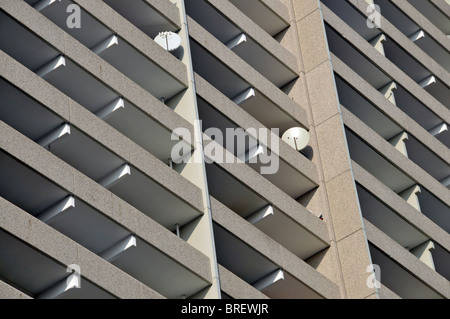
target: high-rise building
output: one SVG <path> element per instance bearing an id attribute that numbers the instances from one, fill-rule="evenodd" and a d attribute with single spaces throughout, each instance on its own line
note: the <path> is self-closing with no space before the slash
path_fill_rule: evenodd
<path id="1" fill-rule="evenodd" d="M 0 298 L 86 298 L 295 299 L 314 298 L 335 299 L 450 298 L 450 89 L 450 3 L 444 0 L 0 0 Z"/>

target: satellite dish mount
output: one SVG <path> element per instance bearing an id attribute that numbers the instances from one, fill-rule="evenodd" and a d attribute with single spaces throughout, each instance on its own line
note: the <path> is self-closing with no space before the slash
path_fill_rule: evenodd
<path id="1" fill-rule="evenodd" d="M 181 40 L 180 36 L 176 33 L 169 31 L 164 31 L 166 32 L 161 32 L 155 37 L 154 41 L 157 43 L 167 51 L 171 52 L 172 54 L 178 58 L 180 58 L 182 50 L 181 44 Z"/>
<path id="2" fill-rule="evenodd" d="M 282 139 L 293 148 L 298 151 L 301 151 L 305 149 L 308 145 L 310 140 L 310 136 L 308 132 L 304 129 L 300 127 L 296 127 L 289 129 L 283 134 Z"/>

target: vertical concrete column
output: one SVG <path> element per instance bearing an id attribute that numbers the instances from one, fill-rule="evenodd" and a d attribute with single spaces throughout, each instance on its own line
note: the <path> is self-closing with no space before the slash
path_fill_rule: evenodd
<path id="1" fill-rule="evenodd" d="M 180 9 L 182 28 L 179 34 L 182 40 L 183 53 L 181 59 L 183 63 L 187 65 L 187 69 L 189 82 L 189 87 L 177 96 L 166 102 L 168 106 L 191 123 L 194 127 L 194 135 L 192 139 L 195 148 L 191 155 L 190 162 L 185 164 L 174 164 L 173 168 L 201 189 L 203 194 L 204 212 L 202 216 L 180 229 L 180 237 L 187 241 L 191 245 L 209 257 L 212 276 L 212 285 L 204 291 L 193 297 L 195 298 L 220 299 L 221 295 L 218 266 L 216 256 L 213 229 L 212 218 L 204 158 L 201 125 L 199 117 L 192 60 L 189 41 L 189 30 L 186 16 L 184 0 L 170 0 Z"/>
<path id="2" fill-rule="evenodd" d="M 320 181 L 320 187 L 298 200 L 310 210 L 322 213 L 330 234 L 330 248 L 306 261 L 337 284 L 340 288 L 342 298 L 378 298 L 378 293 L 375 287 L 369 287 L 366 283 L 368 277 L 373 274 L 366 270 L 372 264 L 358 199 L 345 133 L 325 31 L 319 0 L 281 0 L 292 12 L 291 28 L 279 42 L 297 56 L 300 65 L 301 73 L 295 85 L 291 85 L 288 95 L 308 111 L 310 123 L 311 144 L 314 151 L 312 160 L 318 170 Z"/>

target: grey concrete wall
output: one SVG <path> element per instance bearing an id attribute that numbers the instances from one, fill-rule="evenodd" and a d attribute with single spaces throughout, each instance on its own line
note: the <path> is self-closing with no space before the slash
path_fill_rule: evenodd
<path id="1" fill-rule="evenodd" d="M 0 299 L 31 299 L 33 298 L 24 293 L 18 290 L 6 283 L 0 280 Z"/>
<path id="2" fill-rule="evenodd" d="M 295 100 L 303 100 L 308 107 L 307 112 L 310 123 L 310 132 L 312 139 L 312 146 L 315 151 L 313 162 L 318 169 L 319 179 L 319 188 L 309 196 L 306 206 L 311 210 L 323 212 L 323 217 L 328 229 L 330 246 L 326 254 L 310 261 L 319 270 L 339 286 L 341 298 L 355 298 L 378 297 L 377 291 L 366 286 L 367 268 L 371 263 L 367 240 L 359 206 L 354 178 L 347 146 L 343 123 L 325 31 L 320 2 L 316 0 L 297 1 L 283 0 L 291 13 L 290 21 L 292 30 L 281 42 L 300 59 L 301 71 L 299 81 L 288 94 Z"/>

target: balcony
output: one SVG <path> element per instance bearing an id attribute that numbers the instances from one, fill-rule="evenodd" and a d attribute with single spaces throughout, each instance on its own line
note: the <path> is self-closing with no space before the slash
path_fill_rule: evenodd
<path id="1" fill-rule="evenodd" d="M 369 244 L 370 252 L 373 263 L 380 266 L 382 270 L 381 279 L 381 283 L 390 289 L 399 296 L 405 299 L 443 299 L 443 297 L 420 280 L 392 259 L 385 253 L 372 244 Z"/>
<path id="2" fill-rule="evenodd" d="M 433 259 L 428 249 L 434 245 L 429 242 L 424 246 L 419 247 L 419 251 L 415 250 L 409 252 L 398 244 L 391 238 L 369 222 L 365 220 L 366 231 L 373 263 L 379 266 L 381 271 L 379 280 L 385 286 L 401 297 L 407 299 L 436 299 L 449 298 L 448 280 L 434 270 Z M 428 248 L 424 251 L 422 247 Z"/>
<path id="3" fill-rule="evenodd" d="M 236 275 L 272 299 L 319 299 L 323 298 L 310 288 L 289 273 L 280 269 L 280 266 L 276 264 L 263 255 L 246 244 L 216 223 L 214 223 L 214 229 L 217 257 L 219 263 Z M 243 264 L 242 260 L 247 260 Z"/>
<path id="4" fill-rule="evenodd" d="M 185 86 L 151 59 L 151 57 L 141 52 L 96 19 L 85 11 L 80 9 L 83 28 L 68 28 L 66 20 L 68 15 L 65 9 L 74 2 L 68 0 L 64 0 L 50 3 L 46 1 L 47 6 L 43 6 L 40 2 L 35 3 L 36 8 L 45 16 L 70 35 L 82 43 L 85 47 L 89 48 L 121 72 L 157 98 L 162 98 L 169 99 L 184 89 Z M 77 71 L 66 76 L 77 82 Z M 11 27 L 14 33 L 19 26 Z M 84 89 L 89 89 L 88 81 Z M 155 45 L 154 51 L 160 48 Z M 87 99 L 92 99 L 88 94 Z M 87 90 L 88 93 L 93 90 Z"/>
<path id="5" fill-rule="evenodd" d="M 416 0 L 407 0 L 430 21 L 439 29 L 443 32 L 444 35 L 450 35 L 450 27 L 448 21 L 448 17 L 428 0 L 424 1 Z"/>
<path id="6" fill-rule="evenodd" d="M 363 141 L 352 132 L 346 128 L 346 134 L 351 158 L 393 191 L 399 193 L 415 185 L 415 181 L 372 148 Z"/>
<path id="7" fill-rule="evenodd" d="M 448 147 L 450 144 L 450 135 L 448 130 L 436 131 L 435 129 L 446 123 L 443 119 L 431 110 L 424 104 L 419 101 L 415 98 L 405 89 L 403 87 L 397 86 L 397 90 L 395 92 L 395 98 L 397 102 L 397 106 L 404 112 L 414 120 L 425 129 L 430 132 L 437 131 L 432 133 L 438 140 Z"/>
<path id="8" fill-rule="evenodd" d="M 372 194 L 361 186 L 357 184 L 357 190 L 362 213 L 363 217 L 392 238 L 403 247 L 410 249 L 414 248 L 430 239 L 413 225 L 410 224 L 384 203 L 383 203 Z"/>
<path id="9" fill-rule="evenodd" d="M 418 199 L 420 207 L 421 212 L 431 220 L 438 225 L 443 229 L 449 233 L 450 233 L 450 207 L 441 200 L 424 188 L 421 188 L 421 191 L 418 195 Z"/>
<path id="10" fill-rule="evenodd" d="M 266 145 L 274 145 L 278 143 L 278 150 L 279 154 L 285 154 L 283 147 L 279 143 L 286 143 L 275 134 L 271 134 L 264 130 L 262 134 L 256 131 L 259 126 L 255 126 L 256 136 L 246 132 L 230 119 L 225 116 L 221 113 L 212 105 L 200 97 L 198 97 L 199 116 L 202 121 L 202 130 L 211 138 L 213 137 L 212 133 L 219 129 L 223 136 L 223 141 L 215 140 L 223 147 L 237 158 L 239 158 L 258 173 L 264 172 L 265 167 L 267 167 L 266 158 L 262 158 L 260 152 L 268 156 L 279 156 L 278 169 L 272 174 L 264 174 L 264 177 L 280 189 L 293 198 L 296 199 L 318 186 L 315 176 L 311 176 L 309 169 L 305 174 L 296 163 L 310 161 L 299 153 L 295 154 L 300 158 L 296 158 L 297 162 L 293 163 L 277 153 Z M 235 140 L 240 141 L 245 141 L 245 145 L 239 150 L 238 145 Z M 227 132 L 232 132 L 233 140 L 227 138 Z M 214 131 L 208 132 L 212 127 Z"/>
<path id="11" fill-rule="evenodd" d="M 286 195 L 286 202 L 282 202 L 271 195 L 280 191 L 274 187 L 269 197 L 255 191 L 260 188 L 262 183 L 270 185 L 263 181 L 257 182 L 254 177 L 249 176 L 240 178 L 218 164 L 214 163 L 206 165 L 210 195 L 240 216 L 250 222 L 257 228 L 282 245 L 301 259 L 305 259 L 311 256 L 327 247 L 326 231 L 325 226 L 318 218 L 295 201 Z M 241 164 L 232 164 L 239 171 L 246 167 Z M 296 207 L 295 211 L 287 207 Z"/>
<path id="12" fill-rule="evenodd" d="M 328 39 L 330 51 L 356 72 L 373 87 L 377 89 L 380 89 L 392 82 L 392 79 L 375 65 L 369 61 L 366 57 L 357 50 L 336 31 L 327 25 L 325 27 Z"/>
<path id="13" fill-rule="evenodd" d="M 263 94 L 256 88 L 252 89 L 252 84 L 235 74 L 234 71 L 226 66 L 209 52 L 195 41 L 191 41 L 194 71 L 202 77 L 222 93 L 230 99 L 234 101 L 247 112 L 264 125 L 269 128 L 279 128 L 281 133 L 292 127 L 301 124 L 283 110 L 284 106 L 280 106 L 275 103 L 268 97 Z"/>
<path id="14" fill-rule="evenodd" d="M 5 52 L 31 70 L 35 72 L 59 90 L 89 110 L 102 118 L 109 124 L 118 130 L 164 162 L 170 158 L 171 149 L 177 142 L 171 140 L 171 132 L 154 119 L 150 117 L 147 111 L 143 110 L 121 96 L 87 71 L 68 58 L 63 56 L 57 51 L 32 33 L 24 28 L 4 13 L 0 13 L 0 20 L 2 25 L 1 32 L 5 32 L 2 38 L 6 40 L 6 33 L 16 33 L 19 41 L 13 44 L 7 41 L 0 41 L 0 48 Z M 30 49 L 34 51 L 33 55 L 28 54 Z M 148 136 L 152 136 L 151 140 Z"/>
<path id="15" fill-rule="evenodd" d="M 384 17 L 400 31 L 433 59 L 441 65 L 445 70 L 450 71 L 450 55 L 439 40 L 434 39 L 431 35 L 422 30 L 418 24 L 411 19 L 391 1 L 381 0 L 376 0 L 375 4 L 380 5 L 382 17 Z M 367 18 L 362 15 L 348 0 L 338 4 L 334 1 L 328 0 L 322 0 L 322 3 L 331 10 L 351 27 L 356 32 L 367 41 L 370 42 L 378 36 L 382 34 L 380 30 L 376 28 L 367 28 L 366 22 Z M 384 42 L 383 47 L 385 46 L 386 42 Z"/>
<path id="16" fill-rule="evenodd" d="M 145 213 L 150 214 L 152 218 L 168 228 L 174 227 L 175 224 L 182 225 L 199 216 L 199 212 L 169 191 L 135 167 L 126 164 L 124 160 L 105 148 L 73 126 L 67 124 L 44 107 L 4 81 L 0 81 L 0 92 L 4 93 L 3 98 L 6 106 L 0 110 L 0 119 L 4 121 L 44 147 L 48 149 L 54 154 L 92 179 L 98 182 Z M 19 101 L 22 102 L 16 106 Z"/>
<path id="17" fill-rule="evenodd" d="M 50 296 L 54 296 L 59 299 L 114 299 L 115 297 L 93 284 L 88 280 L 83 280 L 81 289 L 71 289 L 56 295 L 55 293 L 49 293 L 57 287 L 60 283 L 64 283 L 70 275 L 63 266 L 46 255 L 31 247 L 27 244 L 3 230 L 0 230 L 0 257 L 2 261 L 0 265 L 0 274 L 3 280 L 17 289 L 34 298 L 47 298 Z"/>
<path id="18" fill-rule="evenodd" d="M 431 268 L 449 280 L 450 274 L 446 266 L 450 260 L 450 253 L 433 239 L 423 233 L 423 230 L 417 227 L 422 225 L 415 225 L 408 222 L 400 216 L 388 206 L 383 203 L 372 194 L 361 186 L 357 185 L 359 200 L 363 217 L 390 237 L 403 247 L 419 258 Z M 430 252 L 423 253 L 424 245 L 428 245 Z M 438 236 L 438 234 L 429 234 L 433 236 Z M 440 239 L 445 241 L 445 239 L 441 238 Z"/>
<path id="19" fill-rule="evenodd" d="M 446 113 L 447 108 L 440 102 L 448 94 L 448 90 L 445 90 L 445 84 L 437 77 L 422 68 L 417 68 L 417 71 L 408 71 L 412 76 L 413 72 L 416 79 L 412 79 L 397 66 L 384 56 L 384 45 L 379 42 L 383 39 L 377 39 L 374 50 L 371 44 L 365 42 L 356 31 L 342 23 L 329 12 L 329 16 L 326 21 L 331 23 L 326 25 L 329 47 L 333 55 L 340 59 L 366 81 L 374 88 L 382 92 L 394 104 L 400 106 L 401 101 L 398 101 L 395 93 L 391 94 L 395 87 L 401 87 L 410 96 L 410 100 L 418 100 L 414 103 L 419 103 L 425 105 L 438 116 L 442 118 L 447 118 Z M 420 65 L 414 59 L 415 66 Z M 342 34 L 350 33 L 344 37 Z M 384 39 L 389 40 L 385 35 Z M 407 67 L 403 65 L 403 70 Z M 423 79 L 420 75 L 424 75 Z M 382 51 L 381 54 L 377 51 Z"/>
<path id="20" fill-rule="evenodd" d="M 230 2 L 251 19 L 271 36 L 274 37 L 285 29 L 289 27 L 289 14 L 284 6 L 279 1 L 256 0 L 251 2 L 247 1 L 234 0 L 230 0 Z"/>
<path id="21" fill-rule="evenodd" d="M 165 6 L 163 13 L 161 7 L 156 7 L 157 2 L 145 0 L 128 0 L 125 2 L 121 0 L 102 0 L 107 4 L 137 27 L 143 32 L 153 39 L 157 36 L 159 32 L 166 31 L 178 32 L 180 30 L 179 21 L 179 9 L 173 4 Z"/>
<path id="22" fill-rule="evenodd" d="M 426 68 L 412 56 L 397 44 L 390 38 L 386 36 L 386 40 L 383 44 L 385 56 L 407 75 L 441 103 L 448 108 L 447 102 L 450 98 L 450 91 L 447 85 L 440 79 L 434 76 L 430 70 Z"/>
<path id="23" fill-rule="evenodd" d="M 389 140 L 404 131 L 403 128 L 388 116 L 378 109 L 376 105 L 373 104 L 364 97 L 340 77 L 336 75 L 335 80 L 341 105 L 357 117 L 386 140 Z"/>
<path id="24" fill-rule="evenodd" d="M 187 14 L 192 18 L 219 41 L 226 46 L 276 86 L 280 88 L 298 77 L 297 72 L 292 68 L 297 68 L 289 58 L 288 62 L 284 62 L 282 58 L 287 60 L 286 53 L 279 54 L 280 46 L 276 42 L 264 41 L 265 45 L 254 39 L 246 31 L 237 25 L 221 12 L 219 8 L 207 1 L 198 1 L 192 0 L 186 2 L 186 6 Z M 254 10 L 254 5 L 261 2 L 253 1 L 252 6 Z"/>
<path id="25" fill-rule="evenodd" d="M 447 187 L 447 177 L 450 176 L 450 165 L 443 159 L 437 155 L 411 134 L 405 132 L 403 129 L 397 128 L 399 131 L 394 133 L 394 135 L 390 135 L 389 129 L 389 125 L 387 125 L 381 129 L 379 125 L 383 123 L 381 120 L 379 123 L 374 123 L 373 120 L 378 118 L 368 118 L 365 113 L 362 120 L 366 120 L 370 123 L 362 123 L 361 120 L 351 113 L 344 107 L 342 107 L 344 118 L 344 122 L 349 125 L 351 124 L 354 127 L 359 126 L 371 125 L 376 130 L 378 129 L 377 133 L 393 146 L 401 153 L 412 161 L 442 184 Z M 386 122 L 389 124 L 394 128 L 395 126 L 393 122 Z M 358 107 L 355 113 L 358 113 L 362 110 Z M 348 96 L 344 98 L 344 102 L 348 102 Z M 387 117 L 380 117 L 386 121 L 388 121 Z M 362 104 L 355 104 L 361 106 Z M 382 114 L 378 112 L 377 114 Z"/>
<path id="26" fill-rule="evenodd" d="M 364 39 L 369 42 L 379 36 L 382 32 L 377 28 L 367 28 L 367 18 L 360 14 L 357 9 L 353 6 L 346 0 L 337 2 L 332 0 L 321 0 L 321 4 L 322 8 L 331 10 L 332 12 L 347 24 Z"/>
<path id="27" fill-rule="evenodd" d="M 336 83 L 341 103 L 344 107 L 363 120 L 367 125 L 386 139 L 394 132 L 400 133 L 400 127 L 407 127 L 410 132 L 422 137 L 423 141 L 427 140 L 430 147 L 437 154 L 442 154 L 443 149 L 436 146 L 433 137 L 445 145 L 450 145 L 448 126 L 441 117 L 432 111 L 425 105 L 406 91 L 403 87 L 390 82 L 391 91 L 384 94 L 376 89 L 367 85 L 364 79 L 334 55 L 332 55 L 333 64 L 336 77 Z M 380 120 L 383 125 L 377 125 Z M 392 107 L 393 103 L 397 108 Z M 424 133 L 425 129 L 429 134 Z M 358 104 L 362 105 L 361 109 Z M 373 116 L 376 121 L 372 120 Z"/>
<path id="28" fill-rule="evenodd" d="M 410 135 L 405 142 L 408 158 L 409 158 L 437 180 L 445 186 L 449 188 L 450 182 L 446 181 L 450 174 L 450 165 L 442 159 L 437 156 L 433 153 L 421 142 L 414 137 Z"/>
<path id="29" fill-rule="evenodd" d="M 0 172 L 9 182 L 0 184 L 0 196 L 72 239 L 168 298 L 181 298 L 183 294 L 189 297 L 209 285 L 206 281 L 158 249 L 139 237 L 134 235 L 128 230 L 81 200 L 51 182 L 2 151 L 0 157 Z M 164 219 L 170 218 L 169 214 L 165 214 Z"/>
<path id="30" fill-rule="evenodd" d="M 446 70 L 450 73 L 450 54 L 444 47 L 442 43 L 427 32 L 427 30 L 422 30 L 421 27 L 408 16 L 393 3 L 391 1 L 377 0 L 374 2 L 381 6 L 383 16 L 406 36 L 438 63 Z M 444 31 L 444 35 L 448 35 L 450 33 L 450 29 L 446 24 L 449 20 L 439 13 L 434 15 L 432 11 L 436 12 L 431 3 L 427 0 L 425 1 L 409 1 L 417 11 L 426 16 L 432 23 L 437 22 L 437 25 L 441 27 L 441 31 Z M 429 18 L 433 15 L 432 19 Z"/>

